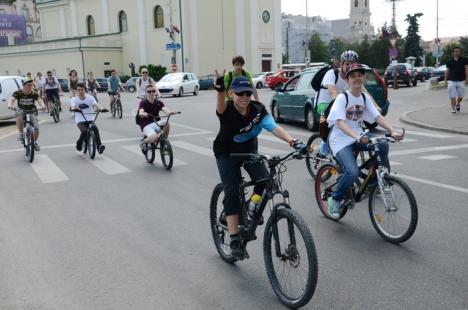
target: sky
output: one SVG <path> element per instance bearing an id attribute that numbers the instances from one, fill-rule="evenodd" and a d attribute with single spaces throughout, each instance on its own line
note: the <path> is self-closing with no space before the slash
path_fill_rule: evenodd
<path id="1" fill-rule="evenodd" d="M 420 30 L 420 35 L 422 39 L 428 41 L 436 38 L 437 0 L 402 0 L 396 3 L 396 22 L 399 33 L 405 36 L 408 23 L 404 20 L 407 14 L 423 13 L 424 15 L 419 18 Z M 347 18 L 349 18 L 350 4 L 350 0 L 329 0 L 325 1 L 317 0 L 281 0 L 282 13 L 298 15 L 306 15 L 306 1 L 308 1 L 308 16 L 314 16 L 319 15 L 329 20 Z M 439 37 L 464 36 L 468 36 L 468 0 L 439 0 Z M 369 0 L 371 14 L 371 23 L 373 24 L 375 31 L 383 25 L 385 21 L 390 25 L 392 16 L 392 5 L 384 0 Z"/>

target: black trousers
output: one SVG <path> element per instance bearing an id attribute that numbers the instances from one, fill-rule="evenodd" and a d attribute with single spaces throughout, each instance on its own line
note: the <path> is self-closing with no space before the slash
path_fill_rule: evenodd
<path id="1" fill-rule="evenodd" d="M 92 122 L 84 121 L 86 122 L 79 122 L 77 125 L 81 133 L 78 140 L 78 144 L 82 145 L 82 144 L 86 138 L 87 129 Z M 93 126 L 93 130 L 95 134 L 97 146 L 99 147 L 101 145 L 101 141 L 99 131 L 97 127 L 95 126 Z"/>
<path id="2" fill-rule="evenodd" d="M 241 166 L 244 164 L 244 167 L 252 180 L 260 179 L 268 176 L 269 172 L 265 164 L 260 162 L 243 164 L 248 157 L 232 157 L 228 155 L 218 155 L 216 159 L 219 172 L 224 189 L 224 197 L 223 201 L 224 209 L 226 215 L 232 215 L 240 213 L 241 204 L 239 194 L 239 186 L 241 178 Z M 259 184 L 254 186 L 254 192 L 261 195 L 265 187 L 265 184 Z"/>

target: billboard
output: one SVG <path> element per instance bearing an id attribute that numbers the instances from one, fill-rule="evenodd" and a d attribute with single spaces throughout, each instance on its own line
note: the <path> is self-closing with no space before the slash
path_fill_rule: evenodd
<path id="1" fill-rule="evenodd" d="M 9 41 L 9 37 L 14 40 L 14 44 L 18 44 L 27 43 L 26 22 L 24 15 L 4 14 L 0 14 L 0 46 L 7 46 Z"/>

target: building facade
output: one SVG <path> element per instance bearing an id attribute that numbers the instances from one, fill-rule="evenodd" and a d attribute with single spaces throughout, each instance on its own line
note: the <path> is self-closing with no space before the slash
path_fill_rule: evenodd
<path id="1" fill-rule="evenodd" d="M 371 14 L 369 4 L 370 0 L 350 0 L 350 15 L 349 24 L 351 31 L 351 37 L 353 41 L 360 41 L 366 36 L 370 38 L 374 36 L 374 28 L 371 24 L 370 19 Z"/>
<path id="2" fill-rule="evenodd" d="M 214 69 L 231 68 L 231 60 L 234 55 L 243 55 L 246 59 L 248 71 L 255 72 L 275 70 L 281 67 L 281 9 L 280 0 L 194 0 L 188 1 L 172 0 L 37 0 L 36 4 L 40 17 L 43 41 L 38 43 L 0 48 L 1 69 L 12 74 L 29 71 L 42 71 L 53 68 L 58 76 L 64 76 L 73 67 L 82 75 L 91 70 L 100 77 L 115 68 L 119 74 L 130 74 L 129 64 L 134 63 L 136 67 L 146 64 L 162 65 L 170 70 L 174 63 L 179 71 L 193 72 L 200 75 L 213 72 Z"/>
<path id="3" fill-rule="evenodd" d="M 40 24 L 39 15 L 35 8 L 33 0 L 0 0 L 0 14 L 8 14 L 21 15 L 25 17 L 26 21 L 26 33 L 28 42 L 41 41 L 42 35 Z"/>

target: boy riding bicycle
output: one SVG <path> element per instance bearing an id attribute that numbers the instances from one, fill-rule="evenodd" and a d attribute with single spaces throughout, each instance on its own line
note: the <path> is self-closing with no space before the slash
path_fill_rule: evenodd
<path id="1" fill-rule="evenodd" d="M 368 145 L 369 141 L 368 137 L 362 135 L 361 122 L 364 120 L 371 123 L 376 122 L 382 127 L 388 130 L 393 138 L 398 141 L 402 139 L 402 135 L 396 131 L 388 121 L 383 117 L 372 103 L 372 100 L 368 94 L 362 92 L 362 87 L 365 80 L 365 69 L 359 64 L 352 64 L 348 69 L 346 73 L 346 78 L 349 85 L 350 89 L 342 94 L 338 95 L 330 111 L 327 121 L 331 129 L 328 140 L 332 152 L 343 168 L 343 175 L 337 185 L 336 190 L 328 200 L 329 214 L 335 218 L 339 218 L 340 212 L 341 202 L 347 190 L 354 182 L 358 176 L 359 170 L 357 165 L 356 158 L 353 152 L 356 148 L 360 150 L 368 150 L 373 147 Z M 388 161 L 388 144 L 379 144 L 380 155 L 384 165 L 389 166 Z"/>

